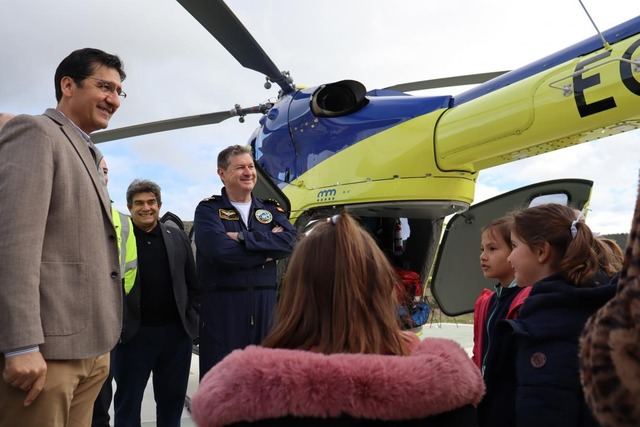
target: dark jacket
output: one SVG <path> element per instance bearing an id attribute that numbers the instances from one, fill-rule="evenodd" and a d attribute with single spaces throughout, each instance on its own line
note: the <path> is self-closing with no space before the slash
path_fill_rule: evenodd
<path id="1" fill-rule="evenodd" d="M 271 326 L 276 297 L 277 277 L 276 260 L 287 256 L 291 253 L 296 237 L 296 231 L 277 202 L 261 200 L 253 196 L 248 219 L 248 227 L 242 220 L 240 214 L 230 202 L 223 187 L 221 196 L 213 196 L 201 202 L 196 208 L 194 223 L 198 277 L 203 294 L 200 324 L 200 376 L 205 373 L 234 349 L 261 343 Z M 228 237 L 227 232 L 241 232 L 244 238 L 240 243 Z M 277 233 L 271 232 L 277 226 L 283 227 L 284 231 Z"/>
<path id="2" fill-rule="evenodd" d="M 490 410 L 490 425 L 514 427 L 574 427 L 597 426 L 585 402 L 579 379 L 578 364 L 578 339 L 587 319 L 615 294 L 615 286 L 596 283 L 589 287 L 575 287 L 559 275 L 553 275 L 534 284 L 531 293 L 522 306 L 518 319 L 501 321 L 497 328 L 499 347 L 496 364 L 499 368 L 485 374 L 485 380 L 494 382 L 495 404 Z"/>
<path id="3" fill-rule="evenodd" d="M 516 319 L 523 304 L 531 291 L 531 287 L 519 288 L 521 287 L 501 288 L 498 284 L 495 291 L 484 289 L 474 305 L 474 337 L 473 360 L 481 370 L 485 381 L 486 393 L 478 408 L 478 424 L 482 427 L 493 427 L 493 419 L 496 415 L 496 411 L 500 414 L 502 403 L 499 383 L 497 394 L 496 389 L 494 370 L 500 371 L 502 367 L 496 362 L 499 346 L 496 327 L 501 320 L 508 319 Z"/>
<path id="4" fill-rule="evenodd" d="M 479 371 L 461 347 L 453 341 L 442 339 L 426 339 L 417 345 L 410 356 L 395 356 L 368 354 L 323 354 L 300 350 L 270 349 L 252 346 L 233 352 L 206 374 L 192 400 L 192 417 L 200 427 L 250 424 L 258 426 L 297 426 L 411 425 L 449 427 L 476 426 L 474 405 L 481 399 L 484 389 Z"/>
<path id="5" fill-rule="evenodd" d="M 221 196 L 213 196 L 200 202 L 195 211 L 194 224 L 198 277 L 204 291 L 210 291 L 217 287 L 276 286 L 276 259 L 286 257 L 291 253 L 296 236 L 295 229 L 277 203 L 269 200 L 265 201 L 253 197 L 248 219 L 249 223 L 246 227 L 239 214 L 229 200 L 223 187 Z M 228 238 L 226 232 L 243 232 L 244 242 L 240 243 Z M 280 233 L 270 232 L 276 226 L 284 227 L 284 231 Z M 258 218 L 266 210 L 269 214 Z"/>
<path id="6" fill-rule="evenodd" d="M 474 304 L 474 334 L 473 359 L 477 366 L 482 370 L 483 363 L 487 363 L 487 353 L 492 347 L 492 343 L 495 337 L 495 326 L 499 320 L 516 318 L 524 301 L 531 291 L 531 287 L 520 288 L 522 287 L 503 288 L 498 284 L 495 291 L 484 288 Z"/>
<path id="7" fill-rule="evenodd" d="M 169 262 L 169 269 L 171 274 L 173 293 L 182 325 L 189 336 L 193 338 L 198 337 L 198 326 L 199 292 L 191 246 L 188 238 L 184 232 L 176 227 L 159 223 Z M 141 302 L 141 289 L 138 274 L 135 285 L 125 299 L 124 314 L 124 324 L 120 342 L 128 342 L 139 330 L 141 318 L 140 306 Z"/>

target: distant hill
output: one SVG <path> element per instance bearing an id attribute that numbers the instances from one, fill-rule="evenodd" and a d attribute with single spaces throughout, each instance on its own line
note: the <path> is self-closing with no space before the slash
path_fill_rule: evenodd
<path id="1" fill-rule="evenodd" d="M 616 241 L 623 251 L 625 250 L 627 244 L 628 238 L 628 233 L 616 233 L 614 234 L 610 234 L 602 235 L 602 237 L 608 238 Z M 185 230 L 188 234 L 191 229 L 193 225 L 193 221 L 184 221 Z"/>
<path id="2" fill-rule="evenodd" d="M 616 241 L 623 251 L 625 250 L 627 244 L 628 238 L 628 233 L 618 233 L 614 234 L 610 234 L 604 235 L 601 236 Z"/>

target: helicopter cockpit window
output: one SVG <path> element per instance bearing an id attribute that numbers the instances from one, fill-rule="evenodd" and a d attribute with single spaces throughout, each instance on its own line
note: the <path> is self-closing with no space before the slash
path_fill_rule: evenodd
<path id="1" fill-rule="evenodd" d="M 254 160 L 259 160 L 262 156 L 262 140 L 258 140 L 259 130 L 259 129 L 254 130 L 254 131 L 249 139 L 249 145 L 251 146 L 254 156 Z"/>
<path id="2" fill-rule="evenodd" d="M 568 195 L 565 193 L 555 193 L 553 194 L 547 194 L 538 196 L 533 198 L 529 204 L 529 207 L 533 207 L 538 206 L 543 204 L 547 204 L 551 203 L 565 205 L 563 206 L 568 206 L 569 202 Z"/>
<path id="3" fill-rule="evenodd" d="M 366 88 L 359 82 L 352 80 L 345 80 L 320 86 L 314 93 L 311 99 L 311 109 L 314 114 L 319 117 L 336 117 L 350 114 L 364 107 L 368 102 L 366 96 Z"/>

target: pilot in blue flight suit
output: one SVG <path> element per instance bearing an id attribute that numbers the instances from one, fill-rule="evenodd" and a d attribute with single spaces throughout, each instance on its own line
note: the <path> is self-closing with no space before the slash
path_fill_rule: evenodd
<path id="1" fill-rule="evenodd" d="M 221 196 L 213 196 L 200 202 L 195 211 L 194 226 L 198 277 L 202 291 L 200 317 L 200 377 L 233 350 L 252 344 L 259 344 L 270 329 L 277 293 L 276 259 L 288 256 L 292 251 L 296 236 L 296 231 L 277 202 L 270 200 L 261 200 L 251 195 L 257 178 L 250 146 L 235 145 L 224 149 L 218 156 L 218 173 L 224 185 Z"/>

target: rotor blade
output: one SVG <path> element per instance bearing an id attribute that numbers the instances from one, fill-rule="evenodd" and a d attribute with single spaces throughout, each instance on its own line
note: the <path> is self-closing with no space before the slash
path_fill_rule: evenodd
<path id="1" fill-rule="evenodd" d="M 235 115 L 230 111 L 221 111 L 212 113 L 165 120 L 158 121 L 124 127 L 92 134 L 91 138 L 94 143 L 98 143 L 155 133 L 184 128 L 218 123 Z"/>
<path id="2" fill-rule="evenodd" d="M 177 0 L 181 5 L 210 33 L 246 68 L 252 69 L 268 76 L 271 81 L 279 85 L 285 94 L 293 91 L 293 87 L 241 22 L 222 0 Z"/>
<path id="3" fill-rule="evenodd" d="M 499 71 L 497 72 L 493 72 L 456 76 L 405 83 L 399 84 L 385 88 L 383 89 L 395 90 L 403 92 L 407 92 L 444 87 L 449 87 L 483 83 L 501 75 L 509 71 Z"/>
<path id="4" fill-rule="evenodd" d="M 155 133 L 178 129 L 219 123 L 229 118 L 238 116 L 243 117 L 250 114 L 265 114 L 274 105 L 268 102 L 267 103 L 245 108 L 241 108 L 237 103 L 231 110 L 164 120 L 135 125 L 99 132 L 91 135 L 91 139 L 94 143 L 98 143 Z"/>

